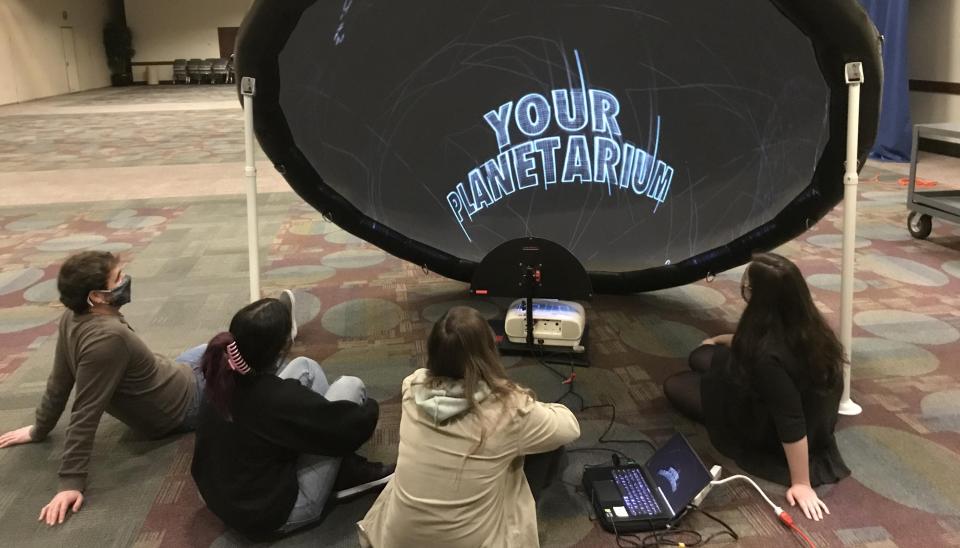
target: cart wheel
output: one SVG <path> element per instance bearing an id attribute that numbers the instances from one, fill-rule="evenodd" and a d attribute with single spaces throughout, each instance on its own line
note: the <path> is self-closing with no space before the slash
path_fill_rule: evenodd
<path id="1" fill-rule="evenodd" d="M 926 239 L 930 234 L 932 230 L 932 219 L 930 215 L 922 214 L 914 211 L 909 214 L 907 225 L 909 233 L 915 238 L 920 239 Z"/>

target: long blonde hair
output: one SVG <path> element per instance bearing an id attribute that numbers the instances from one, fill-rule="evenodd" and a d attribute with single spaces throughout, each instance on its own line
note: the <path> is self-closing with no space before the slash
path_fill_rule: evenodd
<path id="1" fill-rule="evenodd" d="M 502 403 L 501 416 L 515 393 L 526 394 L 535 399 L 532 391 L 513 382 L 509 379 L 500 359 L 496 345 L 495 336 L 487 321 L 474 309 L 466 306 L 458 306 L 450 309 L 435 324 L 428 339 L 428 353 L 427 368 L 431 377 L 437 380 L 443 377 L 463 381 L 464 397 L 468 400 L 470 412 L 475 411 L 479 404 L 474 398 L 481 380 L 489 387 L 492 396 Z M 481 426 L 479 443 L 470 451 L 470 455 L 482 448 L 486 438 L 487 427 Z"/>

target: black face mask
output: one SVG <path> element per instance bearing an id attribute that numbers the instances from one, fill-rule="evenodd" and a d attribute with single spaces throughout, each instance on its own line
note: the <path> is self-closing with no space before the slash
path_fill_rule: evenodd
<path id="1" fill-rule="evenodd" d="M 111 290 L 104 291 L 109 294 L 108 303 L 115 308 L 119 308 L 131 301 L 131 287 L 132 281 L 130 275 L 125 275 L 121 283 Z"/>

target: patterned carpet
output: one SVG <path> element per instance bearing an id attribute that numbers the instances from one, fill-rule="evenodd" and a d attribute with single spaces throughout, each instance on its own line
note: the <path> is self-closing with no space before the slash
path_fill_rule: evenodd
<path id="1" fill-rule="evenodd" d="M 838 439 L 853 476 L 820 491 L 833 513 L 821 524 L 798 519 L 818 547 L 869 547 L 960 546 L 960 240 L 959 226 L 936 222 L 929 241 L 912 240 L 905 229 L 905 193 L 893 172 L 870 166 L 862 175 L 858 234 L 853 396 L 865 408 L 861 416 L 840 418 Z M 96 248 L 120 252 L 134 281 L 134 301 L 123 310 L 153 350 L 172 355 L 213 335 L 247 299 L 244 208 L 241 196 L 232 197 L 122 201 L 0 209 L 0 431 L 30 423 L 50 366 L 58 307 L 54 278 L 63 259 L 75 250 Z M 261 195 L 265 294 L 288 286 L 297 289 L 301 330 L 294 352 L 319 359 L 331 377 L 347 373 L 361 376 L 382 405 L 380 425 L 363 453 L 387 461 L 395 457 L 399 419 L 398 394 L 401 379 L 425 362 L 425 334 L 444 310 L 455 304 L 470 304 L 491 318 L 503 313 L 507 302 L 469 300 L 465 287 L 389 256 L 328 223 L 290 192 Z M 62 420 L 49 441 L 0 451 L 0 544 L 12 546 L 230 546 L 250 544 L 224 526 L 203 507 L 189 474 L 193 435 L 147 441 L 108 416 L 99 429 L 86 505 L 64 525 L 50 530 L 35 518 L 54 492 L 66 420 Z M 703 429 L 670 410 L 659 387 L 665 377 L 684 368 L 686 354 L 708 335 L 731 331 L 742 308 L 738 269 L 686 287 L 629 297 L 600 296 L 587 304 L 593 367 L 578 370 L 576 388 L 587 404 L 614 403 L 618 410 L 612 437 L 663 442 L 676 430 L 686 433 L 708 463 L 734 466 L 711 449 Z M 607 453 L 574 452 L 562 483 L 554 483 L 538 506 L 542 546 L 616 546 L 614 539 L 589 520 L 586 499 L 574 489 L 582 464 L 608 462 Z M 831 325 L 839 324 L 840 208 L 780 251 L 798 263 Z M 729 523 L 742 537 L 738 544 L 719 538 L 710 544 L 752 547 L 799 545 L 773 518 L 756 493 L 739 486 L 714 489 L 703 506 Z M 341 507 L 317 527 L 273 544 L 280 546 L 357 546 L 352 526 L 373 501 L 367 497 Z M 506 358 L 512 376 L 551 401 L 566 389 L 535 360 Z M 584 433 L 576 447 L 594 447 L 610 416 L 605 409 L 580 413 Z M 707 535 L 721 528 L 698 514 L 683 523 Z M 642 460 L 650 453 L 641 444 L 607 444 Z M 782 502 L 782 488 L 763 483 L 771 497 Z"/>

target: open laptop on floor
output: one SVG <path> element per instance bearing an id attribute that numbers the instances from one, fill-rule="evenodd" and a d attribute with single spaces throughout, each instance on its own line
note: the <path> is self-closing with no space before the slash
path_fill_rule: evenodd
<path id="1" fill-rule="evenodd" d="M 664 529 L 678 521 L 693 500 L 712 480 L 710 473 L 684 436 L 678 432 L 643 465 L 635 464 L 612 466 L 591 466 L 584 469 L 582 484 L 604 529 L 616 533 L 629 533 Z"/>

